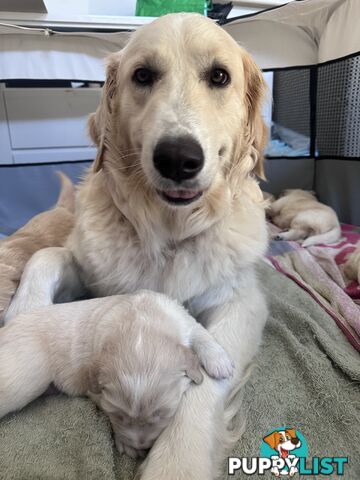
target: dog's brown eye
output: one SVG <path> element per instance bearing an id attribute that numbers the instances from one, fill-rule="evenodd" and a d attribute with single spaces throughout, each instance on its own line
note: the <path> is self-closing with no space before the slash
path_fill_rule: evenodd
<path id="1" fill-rule="evenodd" d="M 149 69 L 145 68 L 139 68 L 134 72 L 133 79 L 138 85 L 145 86 L 151 85 L 155 81 L 155 76 L 154 72 Z"/>
<path id="2" fill-rule="evenodd" d="M 216 68 L 211 71 L 210 77 L 210 81 L 213 86 L 222 87 L 227 85 L 230 81 L 230 77 L 227 71 L 223 70 L 225 69 Z"/>

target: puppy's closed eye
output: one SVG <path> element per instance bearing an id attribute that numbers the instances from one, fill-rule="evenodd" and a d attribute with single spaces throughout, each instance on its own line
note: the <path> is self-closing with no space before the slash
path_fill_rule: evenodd
<path id="1" fill-rule="evenodd" d="M 118 413 L 113 413 L 112 415 L 115 419 L 121 423 L 125 423 L 126 419 L 126 417 L 122 412 L 120 413 L 116 412 Z"/>
<path id="2" fill-rule="evenodd" d="M 160 420 L 163 419 L 167 419 L 172 417 L 174 413 L 174 411 L 172 409 L 163 407 L 157 410 L 152 413 L 151 414 L 149 417 L 149 423 L 151 424 L 156 423 Z"/>
<path id="3" fill-rule="evenodd" d="M 130 427 L 133 422 L 133 421 L 125 412 L 121 411 L 114 411 L 110 413 L 108 412 L 112 422 L 122 427 Z"/>

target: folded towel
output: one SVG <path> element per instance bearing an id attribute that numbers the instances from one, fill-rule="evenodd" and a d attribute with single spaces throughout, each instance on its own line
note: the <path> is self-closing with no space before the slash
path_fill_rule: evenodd
<path id="1" fill-rule="evenodd" d="M 259 271 L 270 308 L 270 317 L 265 331 L 263 344 L 256 360 L 256 366 L 245 388 L 242 415 L 247 418 L 244 434 L 232 452 L 234 456 L 258 456 L 262 438 L 273 429 L 286 425 L 300 431 L 307 441 L 309 448 L 309 456 L 349 456 L 349 462 L 344 473 L 346 480 L 358 480 L 360 476 L 360 457 L 357 453 L 360 435 L 359 409 L 360 389 L 360 357 L 331 318 L 303 289 L 265 264 L 260 266 Z M 80 398 L 71 399 L 62 395 L 42 397 L 17 414 L 8 415 L 0 423 L 0 480 L 131 480 L 137 463 L 125 456 L 120 457 L 114 449 L 111 429 L 106 417 L 88 400 Z M 228 479 L 225 464 L 222 479 Z M 240 473 L 234 478 L 252 478 Z"/>

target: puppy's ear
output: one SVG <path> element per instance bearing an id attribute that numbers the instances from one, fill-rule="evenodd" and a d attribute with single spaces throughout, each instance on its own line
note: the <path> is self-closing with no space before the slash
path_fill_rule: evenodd
<path id="1" fill-rule="evenodd" d="M 275 431 L 263 438 L 263 441 L 267 443 L 272 449 L 276 449 L 275 448 L 277 444 L 277 438 L 278 432 Z"/>
<path id="2" fill-rule="evenodd" d="M 296 437 L 296 433 L 295 429 L 286 429 L 286 433 L 288 433 L 289 434 L 291 438 L 295 438 Z"/>
<path id="3" fill-rule="evenodd" d="M 120 64 L 121 55 L 121 51 L 109 56 L 107 60 L 106 79 L 102 91 L 102 96 L 98 107 L 95 113 L 90 114 L 88 121 L 88 130 L 91 138 L 98 148 L 97 155 L 93 165 L 93 171 L 98 172 L 102 167 L 105 148 L 106 136 L 108 131 L 111 126 L 111 117 L 113 110 L 113 99 L 116 93 L 117 85 L 117 76 Z"/>
<path id="4" fill-rule="evenodd" d="M 186 347 L 182 347 L 184 355 L 185 361 L 185 373 L 193 382 L 197 384 L 201 384 L 203 380 L 203 375 L 201 369 L 200 363 L 198 358 L 191 348 Z"/>
<path id="5" fill-rule="evenodd" d="M 262 179 L 265 179 L 263 161 L 264 163 L 263 152 L 268 139 L 268 131 L 262 116 L 262 106 L 266 91 L 266 84 L 261 71 L 252 58 L 248 53 L 242 50 L 243 61 L 245 80 L 245 100 L 247 112 L 247 124 L 249 140 L 252 147 L 253 167 L 253 172 Z"/>
<path id="6" fill-rule="evenodd" d="M 107 383 L 109 374 L 109 368 L 112 364 L 115 353 L 115 347 L 114 343 L 110 337 L 103 345 L 101 349 L 94 357 L 87 367 L 87 388 L 90 393 L 95 394 L 100 394 L 105 384 Z"/>

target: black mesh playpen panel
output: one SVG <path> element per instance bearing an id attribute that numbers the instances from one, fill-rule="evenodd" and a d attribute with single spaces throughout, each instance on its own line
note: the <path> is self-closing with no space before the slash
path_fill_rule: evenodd
<path id="1" fill-rule="evenodd" d="M 295 131 L 310 138 L 310 78 L 309 69 L 295 69 L 297 70 L 278 71 L 274 72 L 273 89 L 273 121 L 277 124 Z"/>
<path id="2" fill-rule="evenodd" d="M 360 86 L 360 56 L 357 56 L 318 66 L 318 78 L 316 118 L 316 126 L 317 136 L 316 143 L 318 150 L 320 156 L 353 157 L 360 157 L 360 96 L 359 92 Z"/>
<path id="3" fill-rule="evenodd" d="M 321 201 L 333 207 L 337 212 L 341 221 L 360 224 L 360 55 L 353 56 L 315 66 L 295 68 L 273 71 L 273 105 L 270 140 L 266 150 L 266 171 L 268 182 L 262 185 L 264 189 L 276 194 L 287 188 L 314 189 Z"/>
<path id="4" fill-rule="evenodd" d="M 272 107 L 272 119 L 270 127 L 270 140 L 266 150 L 266 156 L 269 158 L 282 158 L 286 157 L 297 158 L 310 156 L 311 136 L 311 111 L 310 82 L 311 76 L 309 67 L 300 69 L 282 70 L 273 72 Z"/>

